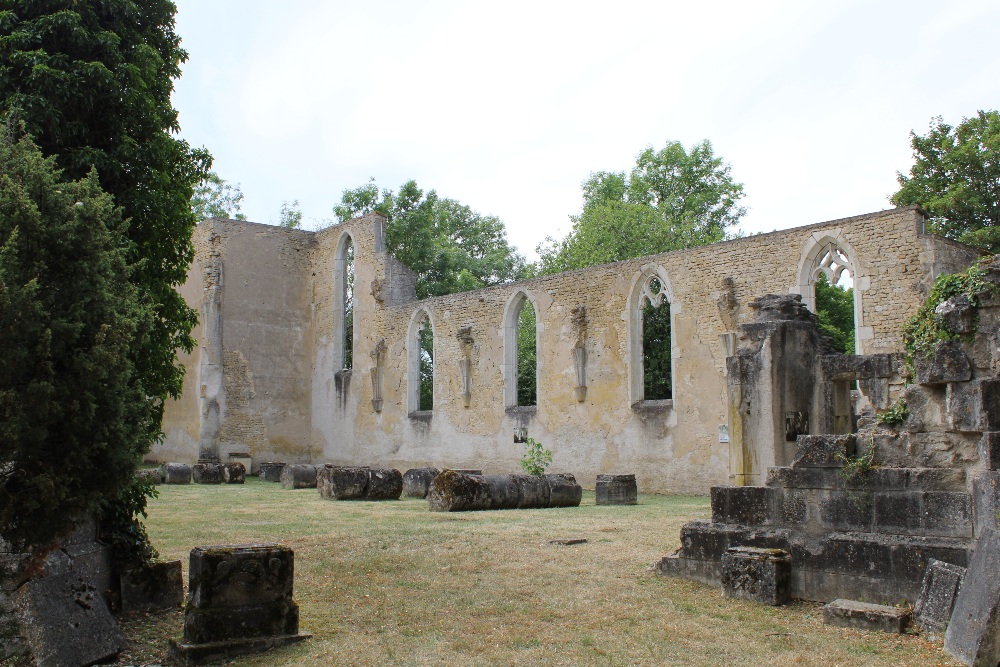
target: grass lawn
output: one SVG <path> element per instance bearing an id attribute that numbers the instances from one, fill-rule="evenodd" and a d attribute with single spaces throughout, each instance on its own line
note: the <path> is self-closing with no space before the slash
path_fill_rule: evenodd
<path id="1" fill-rule="evenodd" d="M 647 666 L 684 665 L 906 665 L 957 665 L 935 644 L 913 635 L 897 636 L 824 627 L 819 604 L 797 602 L 783 609 L 724 599 L 718 589 L 653 574 L 652 563 L 679 546 L 679 528 L 689 519 L 710 516 L 708 498 L 641 495 L 638 506 L 595 506 L 593 492 L 585 492 L 580 508 L 443 514 L 428 512 L 426 501 L 342 502 L 322 500 L 314 489 L 291 491 L 252 479 L 242 486 L 160 486 L 160 498 L 151 501 L 148 530 L 163 559 L 182 559 L 186 580 L 189 550 L 195 546 L 276 541 L 295 549 L 295 598 L 300 607 L 300 627 L 315 635 L 306 642 L 231 663 L 256 666 L 553 665 Z M 165 638 L 182 634 L 182 611 L 126 618 L 123 625 L 132 647 L 118 664 L 166 664 Z M 586 544 L 553 545 L 550 540 L 584 537 Z"/>

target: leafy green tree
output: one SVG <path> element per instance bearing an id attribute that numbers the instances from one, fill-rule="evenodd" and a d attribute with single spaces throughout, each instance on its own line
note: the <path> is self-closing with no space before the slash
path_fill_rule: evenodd
<path id="1" fill-rule="evenodd" d="M 128 260 L 132 246 L 127 237 L 127 224 L 111 196 L 102 191 L 95 170 L 80 180 L 64 181 L 52 158 L 45 158 L 27 138 L 14 141 L 5 132 L 0 139 L 0 350 L 0 497 L 0 536 L 17 548 L 44 545 L 62 535 L 81 514 L 102 509 L 128 486 L 137 460 L 147 450 L 149 434 L 159 429 L 159 406 L 148 398 L 146 383 L 134 360 L 134 351 L 155 343 L 156 314 L 134 279 L 140 268 Z"/>
<path id="2" fill-rule="evenodd" d="M 505 227 L 497 217 L 480 214 L 455 200 L 439 197 L 433 189 L 425 194 L 412 180 L 403 184 L 397 193 L 390 189 L 379 189 L 373 178 L 368 184 L 344 191 L 340 204 L 334 208 L 334 213 L 341 222 L 375 211 L 387 217 L 386 248 L 405 265 L 418 274 L 417 297 L 423 298 L 471 290 L 512 281 L 527 277 L 528 271 L 525 260 L 507 240 Z"/>
<path id="3" fill-rule="evenodd" d="M 241 207 L 244 196 L 239 183 L 232 185 L 220 177 L 215 171 L 208 173 L 207 177 L 195 187 L 191 203 L 191 209 L 198 221 L 208 218 L 227 218 L 239 220 L 246 220 L 246 216 L 241 212 Z"/>
<path id="4" fill-rule="evenodd" d="M 282 202 L 279 220 L 279 226 L 289 228 L 296 229 L 300 228 L 303 215 L 300 207 L 300 203 L 298 199 L 291 201 L 286 200 Z"/>
<path id="5" fill-rule="evenodd" d="M 153 420 L 136 414 L 136 422 L 146 429 L 136 437 L 136 451 L 144 451 L 159 437 L 163 400 L 181 391 L 183 370 L 176 362 L 176 349 L 192 349 L 191 329 L 198 318 L 175 289 L 185 278 L 193 252 L 191 235 L 197 219 L 190 207 L 195 186 L 208 178 L 212 158 L 205 150 L 195 150 L 172 134 L 178 131 L 177 114 L 169 99 L 186 54 L 174 29 L 175 5 L 169 0 L 100 0 L 81 2 L 77 0 L 7 0 L 0 11 L 0 110 L 13 113 L 46 156 L 54 156 L 65 180 L 72 181 L 87 176 L 94 168 L 101 185 L 129 221 L 129 262 L 136 267 L 130 278 L 155 314 L 151 329 L 144 333 L 143 343 L 127 350 L 154 413 Z"/>
<path id="6" fill-rule="evenodd" d="M 955 127 L 946 124 L 940 116 L 932 119 L 928 133 L 922 137 L 911 131 L 910 136 L 915 162 L 908 176 L 897 173 L 900 188 L 890 199 L 895 206 L 918 205 L 930 215 L 929 229 L 941 235 L 980 247 L 992 253 L 1000 252 L 1000 112 L 980 110 L 975 117 L 965 118 Z"/>
<path id="7" fill-rule="evenodd" d="M 640 153 L 631 172 L 594 172 L 583 185 L 583 209 L 581 215 L 573 217 L 573 228 L 563 240 L 547 239 L 548 243 L 538 246 L 541 273 L 548 274 L 716 242 L 725 239 L 747 210 L 737 204 L 744 195 L 743 186 L 732 179 L 729 165 L 714 155 L 710 141 L 704 140 L 686 151 L 680 142 L 669 142 L 658 152 L 651 147 Z"/>
<path id="8" fill-rule="evenodd" d="M 853 288 L 844 289 L 836 285 L 831 285 L 824 274 L 820 274 L 815 284 L 815 295 L 816 313 L 819 319 L 819 329 L 822 334 L 831 338 L 836 349 L 844 354 L 855 354 L 855 338 Z"/>

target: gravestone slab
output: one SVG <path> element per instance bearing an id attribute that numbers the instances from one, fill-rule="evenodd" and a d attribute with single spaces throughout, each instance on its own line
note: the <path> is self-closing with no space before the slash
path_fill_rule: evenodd
<path id="1" fill-rule="evenodd" d="M 930 558 L 924 578 L 920 595 L 914 608 L 914 618 L 924 631 L 933 639 L 938 638 L 947 628 L 963 578 L 966 572 L 966 568 Z"/>
<path id="2" fill-rule="evenodd" d="M 191 484 L 192 472 L 190 465 L 182 463 L 171 463 L 163 464 L 164 484 Z"/>
<path id="3" fill-rule="evenodd" d="M 34 580 L 24 585 L 18 595 L 16 606 L 23 633 L 39 667 L 79 667 L 113 659 L 126 645 L 124 637 L 106 605 L 102 596 L 93 586 L 76 576 L 68 573 Z"/>
<path id="4" fill-rule="evenodd" d="M 1000 538 L 994 528 L 988 527 L 981 534 L 956 599 L 950 622 L 947 628 L 944 645 L 946 652 L 968 665 L 995 667 L 1000 661 L 1000 577 L 996 576 L 1000 569 Z"/>
<path id="5" fill-rule="evenodd" d="M 294 552 L 287 547 L 275 544 L 250 544 L 244 545 L 198 547 L 191 551 L 189 569 L 189 589 L 185 615 L 183 641 L 171 643 L 171 651 L 176 659 L 186 665 L 226 659 L 305 639 L 310 634 L 298 632 L 298 606 L 293 600 Z"/>
<path id="6" fill-rule="evenodd" d="M 909 609 L 900 608 L 841 599 L 837 599 L 823 607 L 824 624 L 829 625 L 867 630 L 875 630 L 903 635 L 912 615 Z"/>
<path id="7" fill-rule="evenodd" d="M 595 492 L 595 505 L 637 505 L 637 486 L 635 474 L 599 474 L 596 479 Z"/>
<path id="8" fill-rule="evenodd" d="M 421 498 L 426 498 L 428 492 L 433 479 L 441 472 L 440 469 L 432 467 L 426 467 L 424 468 L 415 468 L 407 470 L 403 475 L 403 494 L 408 497 Z"/>
<path id="9" fill-rule="evenodd" d="M 722 575 L 721 579 L 724 597 L 749 600 L 775 606 L 786 604 L 790 601 L 791 558 L 788 552 L 780 549 L 774 549 L 750 547 L 731 547 L 722 555 Z"/>
<path id="10" fill-rule="evenodd" d="M 183 582 L 181 560 L 156 562 L 147 566 L 123 572 L 120 578 L 122 609 L 125 613 L 140 611 L 146 612 L 179 607 L 183 601 Z"/>
<path id="11" fill-rule="evenodd" d="M 282 471 L 286 464 L 283 462 L 265 462 L 260 464 L 259 469 L 259 479 L 262 481 L 279 483 L 281 481 L 280 477 Z"/>

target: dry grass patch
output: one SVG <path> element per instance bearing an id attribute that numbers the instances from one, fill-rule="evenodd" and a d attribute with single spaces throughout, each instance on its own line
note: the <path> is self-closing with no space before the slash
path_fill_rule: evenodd
<path id="1" fill-rule="evenodd" d="M 235 662 L 240 665 L 359 665 L 650 665 L 954 665 L 937 646 L 914 636 L 899 637 L 823 627 L 820 606 L 801 602 L 780 609 L 724 599 L 713 587 L 655 576 L 651 564 L 678 546 L 679 529 L 688 519 L 710 515 L 706 497 L 640 496 L 640 506 L 595 507 L 593 492 L 586 492 L 580 508 L 443 514 L 428 512 L 426 501 L 340 502 L 322 500 L 315 490 L 290 491 L 254 480 L 243 486 L 164 486 L 150 509 L 149 531 L 163 558 L 181 558 L 186 572 L 189 549 L 201 545 L 277 541 L 294 548 L 296 555 L 295 597 L 300 606 L 301 627 L 316 636 L 303 644 Z M 125 628 L 135 647 L 125 664 L 162 662 L 165 637 L 180 634 L 181 613 L 129 619 Z M 549 540 L 584 537 L 587 544 L 553 545 Z"/>

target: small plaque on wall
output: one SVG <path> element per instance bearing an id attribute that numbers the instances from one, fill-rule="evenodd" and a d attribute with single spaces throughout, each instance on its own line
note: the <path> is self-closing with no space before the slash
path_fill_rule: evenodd
<path id="1" fill-rule="evenodd" d="M 719 443 L 729 443 L 729 431 L 728 424 L 719 424 Z"/>

